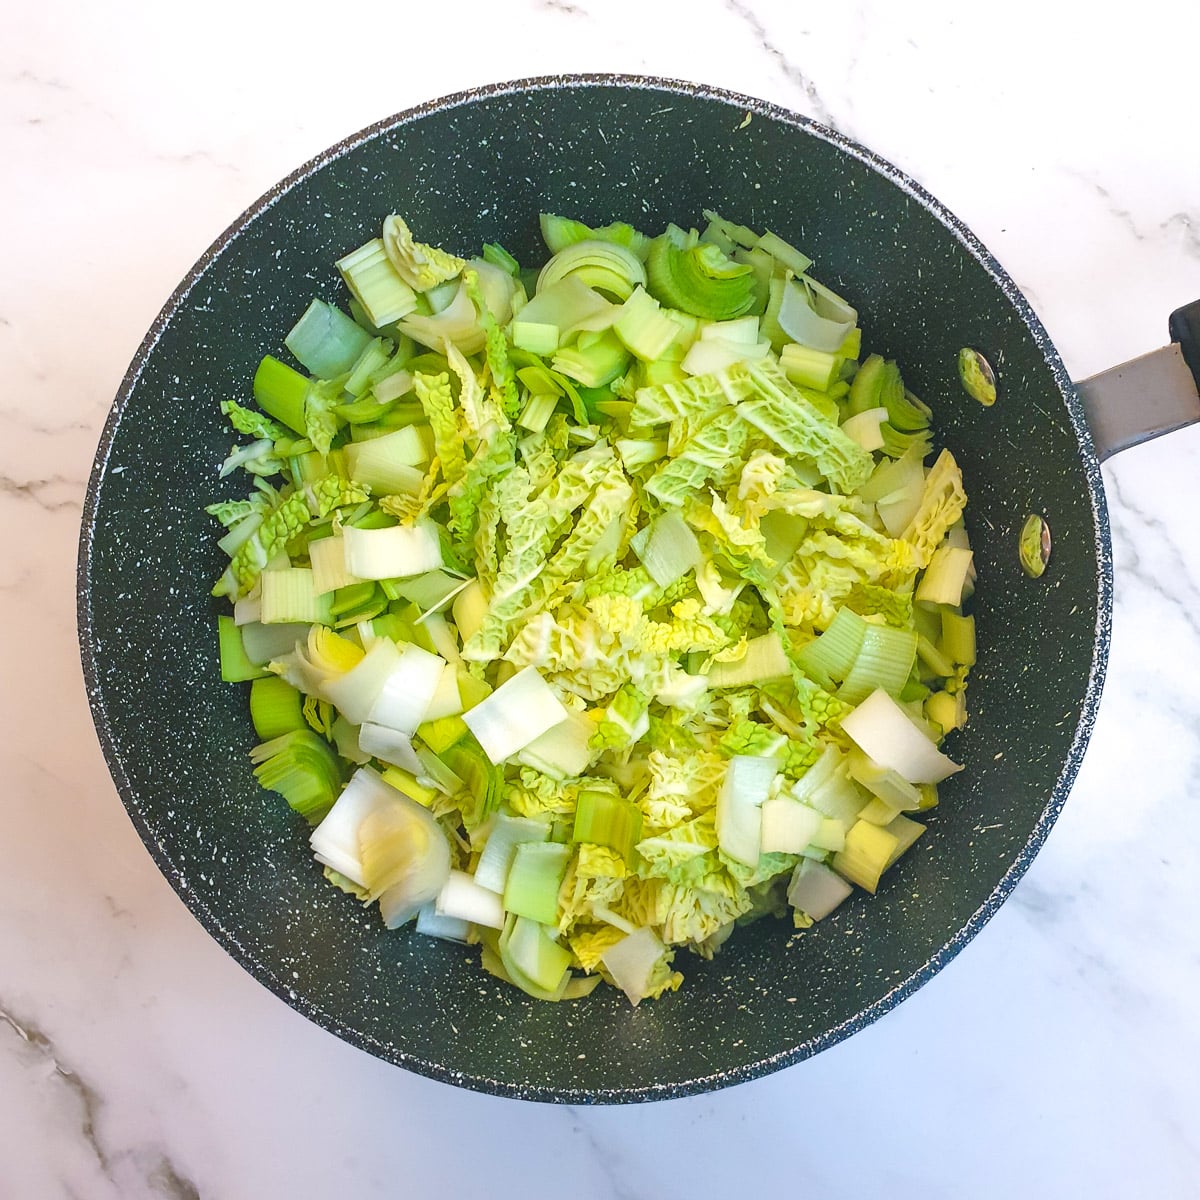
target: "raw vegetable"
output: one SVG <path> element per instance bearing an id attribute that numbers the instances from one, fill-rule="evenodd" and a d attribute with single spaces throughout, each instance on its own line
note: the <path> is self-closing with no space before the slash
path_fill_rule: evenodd
<path id="1" fill-rule="evenodd" d="M 212 591 L 234 604 L 215 629 L 224 680 L 249 684 L 254 775 L 309 823 L 316 862 L 342 891 L 378 908 L 387 926 L 479 945 L 483 968 L 539 1000 L 575 1000 L 604 979 L 636 1004 L 681 986 L 677 949 L 711 957 L 739 923 L 791 908 L 797 930 L 828 917 L 858 889 L 878 891 L 895 861 L 924 833 L 940 782 L 959 769 L 941 743 L 967 721 L 966 680 L 976 658 L 973 557 L 963 524 L 966 488 L 949 449 L 929 466 L 932 410 L 905 388 L 899 364 L 868 353 L 854 306 L 813 278 L 811 260 L 783 239 L 706 213 L 706 229 L 643 232 L 619 220 L 600 226 L 543 213 L 546 260 L 536 272 L 495 244 L 456 253 L 420 242 L 399 215 L 336 264 L 351 294 L 350 312 L 314 299 L 284 340 L 297 365 L 267 356 L 253 378 L 254 407 L 225 399 L 220 408 L 240 436 L 221 469 L 251 474 L 251 497 L 209 505 L 230 562 Z"/>

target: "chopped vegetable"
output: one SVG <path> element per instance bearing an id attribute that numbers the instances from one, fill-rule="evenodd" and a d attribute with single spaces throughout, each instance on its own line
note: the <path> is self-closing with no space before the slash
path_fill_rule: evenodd
<path id="1" fill-rule="evenodd" d="M 249 684 L 254 776 L 309 823 L 316 862 L 342 891 L 378 908 L 386 926 L 480 946 L 482 967 L 539 1000 L 577 1000 L 604 979 L 636 1004 L 681 986 L 677 948 L 711 956 L 740 923 L 791 908 L 797 930 L 829 917 L 859 888 L 873 893 L 926 826 L 910 818 L 937 806 L 936 784 L 958 770 L 942 741 L 967 721 L 966 682 L 976 658 L 973 557 L 962 521 L 967 492 L 949 449 L 928 468 L 932 410 L 905 387 L 898 363 L 864 351 L 856 308 L 813 278 L 811 260 L 788 242 L 707 213 L 703 232 L 670 226 L 653 237 L 618 220 L 601 228 L 549 213 L 539 221 L 549 260 L 536 272 L 497 245 L 449 250 L 420 242 L 398 214 L 336 264 L 352 296 L 348 311 L 314 299 L 284 339 L 302 371 L 268 355 L 253 376 L 254 407 L 226 398 L 219 407 L 243 442 L 221 464 L 252 476 L 251 497 L 209 505 L 230 563 L 212 590 L 234 605 L 217 623 L 222 678 Z"/>

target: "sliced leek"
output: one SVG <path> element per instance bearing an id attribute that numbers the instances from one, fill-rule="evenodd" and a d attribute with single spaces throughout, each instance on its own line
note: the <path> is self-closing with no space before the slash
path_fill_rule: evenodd
<path id="1" fill-rule="evenodd" d="M 872 891 L 925 827 L 910 818 L 939 804 L 937 783 L 958 769 L 940 744 L 967 720 L 966 678 L 977 656 L 974 619 L 963 612 L 977 579 L 963 520 L 964 476 L 948 450 L 929 467 L 932 416 L 890 359 L 870 353 L 853 304 L 822 285 L 794 244 L 707 213 L 704 231 L 671 225 L 654 238 L 619 221 L 602 227 L 543 213 L 549 260 L 539 272 L 493 243 L 471 260 L 419 242 L 400 216 L 339 263 L 351 293 L 348 311 L 314 300 L 285 339 L 301 369 L 268 355 L 254 374 L 257 411 L 226 400 L 219 408 L 243 440 L 222 460 L 223 479 L 240 466 L 256 477 L 249 499 L 209 505 L 230 563 L 213 590 L 235 606 L 218 624 L 223 676 L 249 682 L 255 776 L 313 823 L 313 850 L 330 880 L 396 926 L 415 919 L 420 933 L 478 946 L 484 968 L 542 1001 L 583 997 L 603 978 L 636 1004 L 679 986 L 671 955 L 682 944 L 709 956 L 744 919 L 789 903 L 797 930 L 831 915 L 857 885 Z"/>

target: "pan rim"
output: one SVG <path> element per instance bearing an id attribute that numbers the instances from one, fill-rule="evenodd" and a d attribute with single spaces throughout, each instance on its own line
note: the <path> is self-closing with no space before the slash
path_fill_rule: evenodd
<path id="1" fill-rule="evenodd" d="M 250 975 L 295 1010 L 340 1039 L 400 1067 L 446 1083 L 497 1096 L 569 1104 L 643 1102 L 705 1093 L 764 1076 L 816 1055 L 877 1020 L 926 983 L 966 946 L 1001 906 L 1036 856 L 1066 801 L 1079 770 L 1095 722 L 1105 678 L 1112 622 L 1113 572 L 1110 527 L 1100 468 L 1078 394 L 1054 345 L 1023 293 L 980 239 L 936 197 L 892 163 L 842 133 L 768 101 L 717 86 L 659 76 L 622 73 L 571 73 L 535 76 L 466 89 L 420 103 L 355 132 L 307 160 L 252 203 L 202 253 L 158 313 L 127 368 L 100 435 L 82 510 L 76 577 L 76 609 L 82 668 L 94 727 L 111 776 L 129 818 L 161 872 L 198 922 Z M 851 1018 L 795 1046 L 736 1067 L 668 1083 L 603 1089 L 518 1083 L 460 1071 L 427 1060 L 349 1026 L 297 992 L 238 941 L 238 936 L 188 886 L 184 875 L 169 858 L 150 816 L 142 808 L 125 769 L 122 749 L 112 731 L 105 706 L 91 602 L 91 576 L 102 490 L 117 430 L 143 372 L 168 326 L 197 284 L 242 232 L 296 186 L 364 143 L 435 114 L 509 95 L 579 87 L 638 89 L 716 101 L 786 125 L 832 145 L 882 175 L 942 223 L 987 272 L 1029 330 L 1063 398 L 1081 457 L 1092 511 L 1097 585 L 1097 618 L 1090 669 L 1074 734 L 1060 773 L 1025 844 L 987 898 L 944 945 L 903 980 Z"/>

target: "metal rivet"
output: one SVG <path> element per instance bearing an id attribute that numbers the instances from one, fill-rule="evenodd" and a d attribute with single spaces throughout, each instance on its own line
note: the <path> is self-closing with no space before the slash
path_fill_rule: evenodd
<path id="1" fill-rule="evenodd" d="M 1032 578 L 1038 578 L 1044 573 L 1051 554 L 1051 533 L 1047 522 L 1041 515 L 1033 514 L 1026 519 L 1019 538 L 1019 557 L 1022 568 Z"/>
<path id="2" fill-rule="evenodd" d="M 983 405 L 990 407 L 995 403 L 997 397 L 996 386 L 996 375 L 987 359 L 977 350 L 970 347 L 964 347 L 958 353 L 958 371 L 961 383 L 967 393 Z"/>

